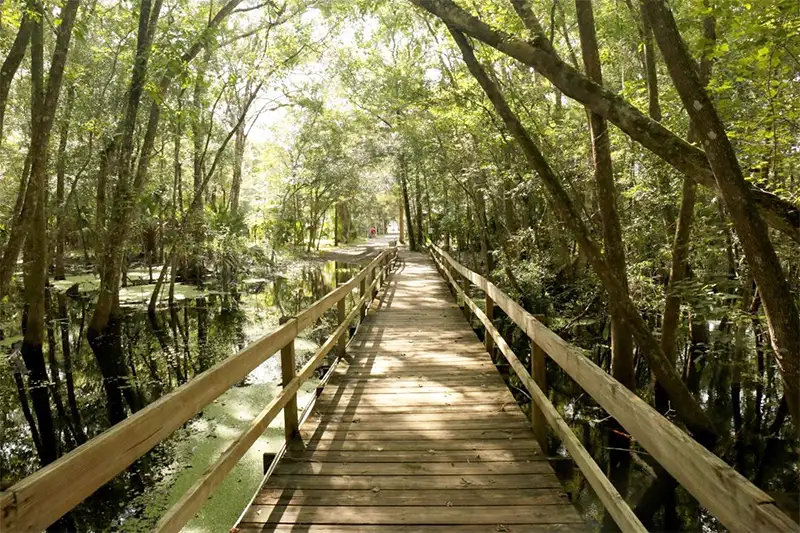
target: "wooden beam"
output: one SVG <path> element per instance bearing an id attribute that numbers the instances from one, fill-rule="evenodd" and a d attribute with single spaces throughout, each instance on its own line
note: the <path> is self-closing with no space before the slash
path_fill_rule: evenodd
<path id="1" fill-rule="evenodd" d="M 530 373 L 537 385 L 547 396 L 546 373 L 546 353 L 534 342 L 530 340 Z M 531 409 L 531 421 L 535 437 L 543 450 L 547 450 L 547 432 L 546 419 L 542 410 L 536 402 L 532 402 Z"/>
<path id="2" fill-rule="evenodd" d="M 296 393 L 289 395 L 284 407 L 284 429 L 287 446 L 299 436 L 299 429 L 297 407 L 297 399 Z M 282 384 L 285 391 L 286 385 L 292 381 L 296 376 L 295 369 L 295 342 L 293 338 L 288 344 L 281 349 L 281 368 Z"/>
<path id="3" fill-rule="evenodd" d="M 339 325 L 345 323 L 346 313 L 346 300 L 344 296 L 337 303 L 337 319 Z M 349 335 L 345 334 L 340 336 L 337 351 L 337 357 L 344 357 L 347 343 Z"/>
<path id="4" fill-rule="evenodd" d="M 492 297 L 508 316 L 605 410 L 621 424 L 633 438 L 727 528 L 732 531 L 798 531 L 798 525 L 780 511 L 772 498 L 664 417 L 640 398 L 588 359 L 580 349 L 568 343 L 541 323 L 488 280 L 459 264 L 440 248 L 432 246 L 435 260 L 440 259 Z"/>
<path id="5" fill-rule="evenodd" d="M 490 323 L 493 323 L 494 315 L 494 302 L 488 294 L 485 297 L 485 305 L 486 311 L 485 313 Z M 484 342 L 486 350 L 493 359 L 494 353 L 494 347 L 493 340 L 491 336 L 488 331 L 485 331 L 484 338 Z"/>

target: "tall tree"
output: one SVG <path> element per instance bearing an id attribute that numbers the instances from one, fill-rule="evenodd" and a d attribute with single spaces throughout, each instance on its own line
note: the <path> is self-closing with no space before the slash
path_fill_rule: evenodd
<path id="1" fill-rule="evenodd" d="M 643 5 L 645 15 L 649 19 L 672 79 L 684 105 L 699 132 L 719 190 L 731 217 L 759 290 L 766 313 L 773 349 L 783 380 L 788 406 L 797 434 L 800 435 L 800 316 L 790 288 L 764 222 L 756 209 L 749 186 L 745 180 L 737 157 L 726 131 L 697 71 L 697 67 L 680 34 L 671 11 L 662 0 L 646 0 Z"/>

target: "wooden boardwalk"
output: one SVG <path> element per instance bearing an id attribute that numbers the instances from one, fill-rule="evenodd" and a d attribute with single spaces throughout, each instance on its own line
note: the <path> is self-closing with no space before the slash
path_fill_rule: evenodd
<path id="1" fill-rule="evenodd" d="M 429 259 L 421 254 L 403 254 L 404 261 L 348 348 L 348 354 L 319 399 L 313 413 L 301 430 L 305 449 L 291 451 L 280 462 L 236 527 L 241 531 L 319 532 L 424 531 L 459 532 L 585 531 L 585 525 L 567 497 L 536 442 L 528 422 Z"/>

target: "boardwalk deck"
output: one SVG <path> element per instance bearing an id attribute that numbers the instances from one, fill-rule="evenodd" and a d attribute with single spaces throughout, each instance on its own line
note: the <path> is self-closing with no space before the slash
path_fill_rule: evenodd
<path id="1" fill-rule="evenodd" d="M 242 531 L 366 532 L 379 531 L 421 532 L 574 531 L 586 528 L 542 453 L 524 416 L 428 258 L 420 254 L 404 254 L 404 263 L 348 348 L 348 355 L 318 401 L 314 412 L 302 429 L 304 449 L 286 454 L 236 526 Z"/>

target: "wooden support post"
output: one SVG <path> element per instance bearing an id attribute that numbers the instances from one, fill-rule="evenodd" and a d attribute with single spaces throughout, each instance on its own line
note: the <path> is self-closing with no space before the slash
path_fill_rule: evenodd
<path id="1" fill-rule="evenodd" d="M 346 315 L 346 295 L 337 301 L 337 316 L 338 324 L 341 325 L 345 321 Z M 348 339 L 349 332 L 345 331 L 339 338 L 337 349 L 337 357 L 342 358 L 345 354 L 346 346 Z"/>
<path id="2" fill-rule="evenodd" d="M 359 287 L 359 294 L 362 298 L 366 291 L 367 284 L 366 280 L 366 276 L 361 279 Z M 363 322 L 366 312 L 366 301 L 361 304 L 359 312 L 360 321 Z"/>
<path id="3" fill-rule="evenodd" d="M 370 284 L 378 277 L 381 275 L 380 270 L 380 264 L 375 266 L 370 275 Z M 380 282 L 376 284 L 372 290 L 371 296 L 371 300 L 374 300 L 378 296 L 380 286 Z"/>
<path id="4" fill-rule="evenodd" d="M 299 437 L 299 428 L 297 406 L 297 397 L 295 392 L 284 407 L 285 435 L 287 446 Z M 282 385 L 285 387 L 296 376 L 295 363 L 295 340 L 293 339 L 281 349 L 281 363 Z M 283 324 L 294 317 L 282 317 L 279 322 Z"/>
<path id="5" fill-rule="evenodd" d="M 489 321 L 493 323 L 494 315 L 494 302 L 487 292 L 485 299 L 485 313 Z M 484 339 L 486 350 L 493 359 L 494 356 L 494 343 L 492 338 L 489 332 L 485 331 L 484 335 Z"/>
<path id="6" fill-rule="evenodd" d="M 264 452 L 262 462 L 263 460 L 263 474 L 266 475 L 276 455 L 275 453 L 271 452 Z"/>
<path id="7" fill-rule="evenodd" d="M 546 368 L 546 352 L 531 338 L 530 345 L 531 349 L 530 362 L 530 374 L 535 382 L 547 397 Z M 531 405 L 531 421 L 534 434 L 544 454 L 547 454 L 547 421 L 541 409 L 533 402 Z M 541 315 L 534 315 L 536 319 L 544 324 L 546 318 Z"/>
<path id="8" fill-rule="evenodd" d="M 472 327 L 472 318 L 470 309 L 466 302 L 469 297 L 470 282 L 468 278 L 462 276 L 461 280 L 462 282 L 463 295 L 465 300 L 463 310 L 465 316 L 471 327 Z"/>

